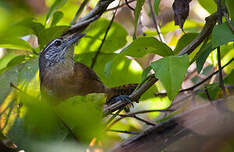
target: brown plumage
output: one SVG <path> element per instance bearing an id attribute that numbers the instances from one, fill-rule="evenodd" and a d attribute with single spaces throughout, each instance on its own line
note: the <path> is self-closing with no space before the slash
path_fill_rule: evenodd
<path id="1" fill-rule="evenodd" d="M 45 48 L 41 54 L 39 59 L 40 73 L 41 90 L 46 93 L 57 97 L 62 100 L 66 99 L 70 97 L 78 95 L 82 96 L 86 95 L 90 93 L 105 93 L 107 97 L 107 100 L 111 99 L 120 95 L 130 95 L 133 91 L 136 88 L 137 84 L 125 85 L 119 87 L 111 88 L 107 88 L 101 81 L 97 75 L 92 69 L 81 63 L 73 61 L 73 42 L 77 41 L 77 37 L 73 37 L 67 40 L 63 38 L 56 39 L 50 42 Z M 78 35 L 79 38 L 84 35 Z M 73 41 L 72 43 L 69 41 Z"/>

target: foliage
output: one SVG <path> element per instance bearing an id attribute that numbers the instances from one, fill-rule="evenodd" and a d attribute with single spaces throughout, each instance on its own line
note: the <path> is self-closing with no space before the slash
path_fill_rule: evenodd
<path id="1" fill-rule="evenodd" d="M 54 99 L 42 99 L 40 92 L 40 86 L 38 70 L 38 60 L 40 52 L 51 40 L 62 35 L 70 26 L 69 24 L 76 12 L 77 8 L 77 3 L 81 5 L 81 0 L 74 1 L 58 0 L 48 0 L 46 2 L 49 7 L 47 11 L 39 15 L 35 13 L 30 9 L 26 1 L 21 4 L 17 2 L 10 3 L 6 1 L 0 2 L 0 16 L 1 21 L 0 28 L 0 47 L 4 49 L 5 53 L 0 59 L 0 114 L 1 122 L 0 126 L 4 134 L 17 144 L 20 148 L 31 151 L 71 151 L 77 149 L 84 149 L 94 137 L 103 143 L 105 147 L 110 148 L 115 143 L 127 137 L 120 134 L 112 133 L 106 131 L 106 120 L 103 121 L 102 110 L 105 99 L 104 94 L 93 94 L 86 96 L 75 96 L 62 103 L 57 103 L 51 106 L 51 103 L 55 103 Z M 139 83 L 147 81 L 151 74 L 160 81 L 158 82 L 141 97 L 135 108 L 130 110 L 164 109 L 168 107 L 181 90 L 181 86 L 184 85 L 188 88 L 187 83 L 195 85 L 202 81 L 201 77 L 209 76 L 217 67 L 217 47 L 221 47 L 221 61 L 223 65 L 230 61 L 234 56 L 234 51 L 233 47 L 234 35 L 226 21 L 220 25 L 215 25 L 211 35 L 204 39 L 200 45 L 196 47 L 194 52 L 190 55 L 177 56 L 182 49 L 189 45 L 197 38 L 204 24 L 192 18 L 187 19 L 182 27 L 185 33 L 178 31 L 178 27 L 174 25 L 174 21 L 170 21 L 160 26 L 162 36 L 166 39 L 160 42 L 156 37 L 157 35 L 156 30 L 145 26 L 144 36 L 138 32 L 139 24 L 144 8 L 145 0 L 137 0 L 134 12 L 134 22 L 130 28 L 132 28 L 133 34 L 125 27 L 123 22 L 114 21 L 110 28 L 104 43 L 103 38 L 110 23 L 109 16 L 113 13 L 108 13 L 92 23 L 85 31 L 86 35 L 75 47 L 75 55 L 74 60 L 90 66 L 99 47 L 103 43 L 95 65 L 93 69 L 107 87 L 113 87 L 126 84 Z M 212 101 L 222 97 L 222 91 L 216 81 L 201 87 L 204 91 L 196 94 L 208 100 L 207 91 Z M 127 118 L 113 125 L 111 129 L 137 131 L 144 129 L 144 125 L 135 119 Z M 225 75 L 224 83 L 228 85 L 234 85 L 234 61 L 224 68 Z M 199 0 L 199 4 L 210 14 L 216 11 L 217 4 L 212 0 L 205 1 Z M 233 6 L 230 0 L 226 0 L 224 4 L 227 8 L 233 23 Z M 160 0 L 154 0 L 154 10 L 158 16 L 162 8 Z M 146 113 L 143 118 L 150 119 L 156 123 L 155 118 L 160 115 L 160 111 L 153 114 Z M 154 93 L 166 91 L 166 97 L 155 97 Z M 195 69 L 199 75 L 194 76 L 189 68 Z M 87 8 L 88 10 L 94 6 L 92 1 Z M 78 137 L 80 144 L 74 143 Z M 16 12 L 7 5 L 20 11 Z M 62 148 L 57 148 L 60 143 Z M 166 120 L 170 118 L 165 118 L 162 121 Z M 120 114 L 127 114 L 123 112 Z"/>

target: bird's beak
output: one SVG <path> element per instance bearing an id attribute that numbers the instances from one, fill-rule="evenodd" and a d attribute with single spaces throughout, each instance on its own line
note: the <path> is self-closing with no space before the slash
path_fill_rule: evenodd
<path id="1" fill-rule="evenodd" d="M 76 42 L 77 42 L 85 35 L 87 34 L 84 33 L 78 33 L 80 34 L 75 34 L 71 36 L 68 40 L 66 44 L 66 46 L 70 46 Z"/>

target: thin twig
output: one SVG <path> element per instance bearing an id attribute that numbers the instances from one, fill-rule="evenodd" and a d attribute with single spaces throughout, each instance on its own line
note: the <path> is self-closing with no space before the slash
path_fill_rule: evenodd
<path id="1" fill-rule="evenodd" d="M 161 34 L 159 28 L 157 21 L 157 17 L 156 16 L 152 5 L 152 1 L 150 0 L 148 0 L 149 5 L 151 14 L 152 16 L 153 21 L 154 25 L 155 28 L 158 34 L 160 41 L 163 42 L 163 39 Z"/>
<path id="2" fill-rule="evenodd" d="M 129 113 L 125 115 L 121 115 L 119 116 L 126 117 L 133 115 L 142 114 L 154 112 L 172 112 L 176 110 L 170 109 L 160 109 L 162 110 L 156 109 L 152 109 L 154 110 L 143 110 L 135 112 Z"/>
<path id="3" fill-rule="evenodd" d="M 228 24 L 228 25 L 233 33 L 234 33 L 234 27 L 231 22 L 226 12 L 227 11 L 223 11 L 223 14 Z"/>
<path id="4" fill-rule="evenodd" d="M 218 61 L 219 77 L 219 85 L 220 87 L 223 91 L 224 95 L 226 95 L 226 93 L 224 85 L 222 72 L 221 63 L 221 52 L 220 54 L 221 50 L 219 45 L 217 48 L 217 57 Z M 222 18 L 223 14 L 222 16 L 221 0 L 217 0 L 218 17 L 218 24 L 221 25 L 222 23 Z"/>
<path id="5" fill-rule="evenodd" d="M 76 22 L 78 18 L 79 18 L 83 11 L 85 7 L 88 3 L 90 0 L 84 0 L 81 4 L 75 15 L 70 24 L 70 25 L 74 25 Z"/>
<path id="6" fill-rule="evenodd" d="M 128 4 L 126 3 L 124 3 L 120 5 L 106 10 L 106 13 L 108 11 L 112 11 L 116 9 L 120 8 Z M 137 0 L 129 0 L 128 3 L 129 4 Z"/>
<path id="7" fill-rule="evenodd" d="M 216 71 L 211 74 L 206 78 L 200 82 L 196 84 L 191 87 L 184 89 L 182 89 L 178 92 L 180 93 L 188 91 L 192 91 L 196 88 L 212 78 L 215 74 L 219 73 L 219 70 Z M 222 69 L 229 65 L 229 64 L 233 62 L 234 58 L 233 58 L 229 61 L 223 66 L 220 68 Z M 167 93 L 156 93 L 155 96 L 167 96 Z"/>
<path id="8" fill-rule="evenodd" d="M 106 39 L 108 33 L 111 27 L 115 17 L 116 13 L 118 9 L 117 8 L 113 14 L 112 18 L 107 28 L 104 36 L 102 40 L 101 44 L 98 49 L 93 59 L 90 67 L 93 68 L 96 62 L 97 58 L 100 53 L 104 43 Z"/>
<path id="9" fill-rule="evenodd" d="M 129 8 L 133 11 L 135 11 L 135 9 L 129 5 L 129 4 L 128 0 L 125 0 L 125 3 L 128 7 Z"/>
<path id="10" fill-rule="evenodd" d="M 139 132 L 126 131 L 118 130 L 110 129 L 106 131 L 121 133 L 130 134 L 134 134 L 135 135 L 141 133 Z"/>
<path id="11" fill-rule="evenodd" d="M 209 101 L 210 103 L 212 100 L 208 91 L 208 88 L 206 86 L 204 91 L 207 96 L 207 98 Z"/>
<path id="12" fill-rule="evenodd" d="M 135 115 L 135 116 L 132 117 L 140 121 L 141 121 L 147 125 L 155 126 L 157 125 L 153 123 L 139 117 Z"/>

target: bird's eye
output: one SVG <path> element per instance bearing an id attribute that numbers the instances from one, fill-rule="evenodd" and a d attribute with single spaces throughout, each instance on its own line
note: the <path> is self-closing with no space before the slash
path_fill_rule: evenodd
<path id="1" fill-rule="evenodd" d="M 55 41 L 54 45 L 55 43 L 55 46 L 60 46 L 62 42 L 60 40 L 56 40 L 58 41 Z"/>

